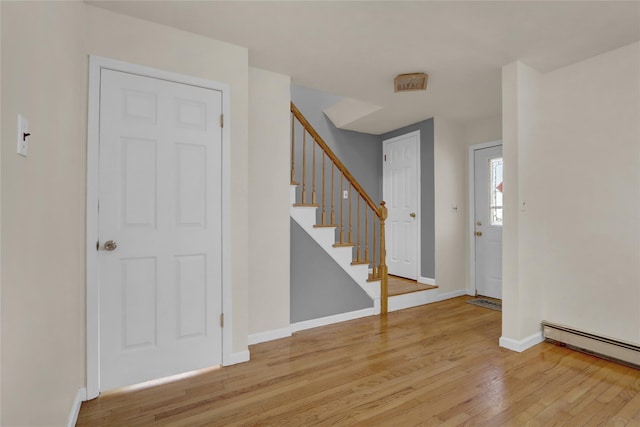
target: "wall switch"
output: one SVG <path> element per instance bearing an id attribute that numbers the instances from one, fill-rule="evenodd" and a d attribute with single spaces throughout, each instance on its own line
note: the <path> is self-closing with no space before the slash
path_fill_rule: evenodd
<path id="1" fill-rule="evenodd" d="M 343 199 L 348 199 L 348 190 L 344 190 L 343 193 Z"/>
<path id="2" fill-rule="evenodd" d="M 27 158 L 28 152 L 28 136 L 30 135 L 29 130 L 28 121 L 23 115 L 18 115 L 17 136 L 17 153 Z"/>

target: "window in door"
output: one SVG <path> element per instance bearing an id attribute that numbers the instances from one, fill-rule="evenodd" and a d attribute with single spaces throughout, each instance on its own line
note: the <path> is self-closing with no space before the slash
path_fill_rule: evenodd
<path id="1" fill-rule="evenodd" d="M 489 159 L 490 181 L 490 192 L 489 190 L 490 198 L 489 204 L 490 214 L 490 221 L 492 226 L 502 226 L 503 220 L 503 161 L 502 156 L 498 158 Z"/>

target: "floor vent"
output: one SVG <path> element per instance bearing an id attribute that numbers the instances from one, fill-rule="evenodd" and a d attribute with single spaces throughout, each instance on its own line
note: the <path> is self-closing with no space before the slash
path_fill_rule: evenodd
<path id="1" fill-rule="evenodd" d="M 589 333 L 564 326 L 544 321 L 542 323 L 544 336 L 546 340 L 560 344 L 576 350 L 591 354 L 640 369 L 640 347 L 630 343 Z"/>

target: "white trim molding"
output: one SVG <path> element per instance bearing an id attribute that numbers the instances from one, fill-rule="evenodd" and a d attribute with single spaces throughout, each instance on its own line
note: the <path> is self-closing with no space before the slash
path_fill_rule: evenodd
<path id="1" fill-rule="evenodd" d="M 436 283 L 435 278 L 429 278 L 421 276 L 419 276 L 417 282 L 423 284 L 429 285 L 436 286 Z"/>
<path id="2" fill-rule="evenodd" d="M 81 407 L 82 402 L 87 400 L 87 392 L 86 388 L 80 388 L 77 392 L 70 411 L 67 422 L 67 427 L 75 427 L 77 420 Z"/>
<path id="3" fill-rule="evenodd" d="M 134 74 L 204 88 L 216 90 L 222 92 L 222 110 L 226 124 L 222 129 L 222 294 L 222 308 L 225 315 L 225 324 L 222 334 L 222 361 L 224 366 L 249 360 L 249 350 L 233 354 L 232 296 L 231 257 L 231 178 L 231 142 L 230 85 L 200 78 L 90 55 L 89 60 L 89 98 L 88 102 L 86 200 L 86 341 L 87 372 L 86 398 L 91 399 L 97 397 L 100 391 L 99 374 L 100 370 L 99 349 L 99 323 L 100 291 L 98 260 L 98 253 L 95 248 L 98 237 L 99 145 L 100 81 L 101 70 L 106 69 Z"/>
<path id="4" fill-rule="evenodd" d="M 248 337 L 248 344 L 252 345 L 275 340 L 288 337 L 292 335 L 291 327 L 282 328 L 268 331 L 251 334 Z"/>
<path id="5" fill-rule="evenodd" d="M 514 340 L 510 338 L 502 336 L 499 340 L 499 345 L 504 348 L 514 351 L 518 352 L 522 352 L 544 341 L 543 333 L 540 331 L 529 336 L 519 341 Z"/>
<path id="6" fill-rule="evenodd" d="M 375 315 L 375 309 L 373 308 L 368 308 L 345 313 L 338 314 L 299 322 L 291 324 L 291 331 L 294 332 L 328 325 L 364 317 Z"/>
<path id="7" fill-rule="evenodd" d="M 239 352 L 231 353 L 227 356 L 222 366 L 228 366 L 246 362 L 250 361 L 250 354 L 249 350 L 244 350 Z"/>
<path id="8" fill-rule="evenodd" d="M 444 293 L 438 295 L 436 302 L 442 301 L 462 296 L 467 295 L 466 289 L 461 289 L 463 290 L 452 291 Z"/>

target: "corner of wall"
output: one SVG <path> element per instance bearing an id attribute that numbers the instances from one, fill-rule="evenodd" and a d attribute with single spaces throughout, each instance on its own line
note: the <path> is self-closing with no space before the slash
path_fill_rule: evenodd
<path id="1" fill-rule="evenodd" d="M 462 139 L 461 128 L 458 124 L 437 115 L 434 119 L 434 133 L 435 203 L 435 278 L 439 288 L 439 293 L 446 293 L 454 291 L 466 291 L 469 279 L 468 252 L 466 237 L 467 199 L 465 176 L 467 165 L 467 148 Z"/>
<path id="2" fill-rule="evenodd" d="M 290 77 L 272 72 L 249 67 L 249 206 L 249 233 L 248 262 L 249 288 L 248 292 L 249 344 L 262 340 L 271 331 L 281 331 L 290 327 L 290 221 L 289 216 L 290 194 L 289 176 L 290 140 Z"/>

